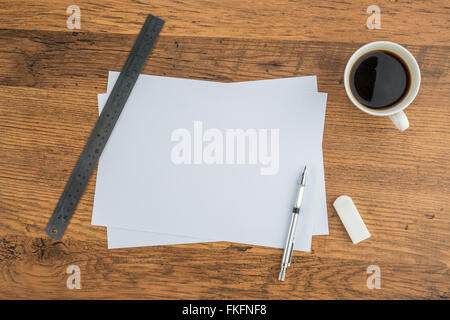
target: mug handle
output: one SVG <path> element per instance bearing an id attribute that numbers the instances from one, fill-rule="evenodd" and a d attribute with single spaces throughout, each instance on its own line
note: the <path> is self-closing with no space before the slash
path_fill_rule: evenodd
<path id="1" fill-rule="evenodd" d="M 392 121 L 395 125 L 400 131 L 403 131 L 409 128 L 409 121 L 406 115 L 403 111 L 399 111 L 401 112 L 398 112 L 389 116 Z"/>

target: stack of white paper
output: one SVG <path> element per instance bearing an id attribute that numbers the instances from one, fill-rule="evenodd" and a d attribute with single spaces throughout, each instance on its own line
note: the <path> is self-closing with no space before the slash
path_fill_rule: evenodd
<path id="1" fill-rule="evenodd" d="M 222 83 L 145 75 L 141 75 L 134 88 L 100 158 L 98 169 L 92 223 L 107 227 L 108 248 L 162 245 L 217 241 L 226 241 L 282 248 L 284 246 L 299 178 L 305 164 L 308 168 L 307 183 L 297 229 L 294 250 L 310 251 L 312 235 L 328 234 L 328 226 L 322 148 L 322 142 L 326 103 L 326 94 L 317 92 L 316 76 L 232 83 Z M 109 93 L 118 77 L 119 72 L 109 72 L 108 93 L 98 95 L 99 111 L 103 108 Z"/>

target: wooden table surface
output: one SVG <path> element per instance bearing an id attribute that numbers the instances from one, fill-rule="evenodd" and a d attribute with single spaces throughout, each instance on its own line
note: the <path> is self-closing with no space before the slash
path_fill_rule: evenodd
<path id="1" fill-rule="evenodd" d="M 450 299 L 450 204 L 449 3 L 439 0 L 422 1 L 380 0 L 374 3 L 381 8 L 381 29 L 369 30 L 366 25 L 368 1 L 206 0 L 160 0 L 156 1 L 118 0 L 48 0 L 44 1 L 0 0 L 0 298 L 175 299 L 385 299 Z M 61 242 L 48 238 L 43 231 L 97 117 L 97 94 L 106 92 L 108 70 L 120 70 L 148 12 L 167 20 L 143 73 L 226 82 L 317 74 L 320 91 L 329 92 L 323 144 L 330 236 L 314 236 L 311 253 L 295 253 L 287 281 L 281 284 L 277 279 L 282 250 L 227 242 L 108 250 L 105 229 L 90 224 L 95 184 L 94 174 Z M 405 132 L 399 132 L 388 119 L 370 116 L 359 111 L 350 103 L 344 91 L 343 72 L 347 59 L 360 45 L 377 40 L 388 40 L 400 43 L 414 54 L 422 70 L 422 86 L 414 104 L 406 110 L 412 126 Z M 371 233 L 372 238 L 353 246 L 331 203 L 342 193 L 353 198 Z M 81 8 L 81 30 L 68 30 L 66 8 L 74 3 Z M 369 290 L 366 285 L 367 267 L 376 264 L 381 268 L 381 289 Z M 77 264 L 81 270 L 81 289 L 68 290 L 66 267 Z"/>

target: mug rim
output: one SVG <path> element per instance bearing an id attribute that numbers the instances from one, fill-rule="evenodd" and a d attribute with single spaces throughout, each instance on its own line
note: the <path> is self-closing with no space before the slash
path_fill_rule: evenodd
<path id="1" fill-rule="evenodd" d="M 388 116 L 402 111 L 410 105 L 417 95 L 420 86 L 421 78 L 420 69 L 416 60 L 412 53 L 402 46 L 396 43 L 387 41 L 376 41 L 365 44 L 354 52 L 347 62 L 344 73 L 344 84 L 347 95 L 352 103 L 361 110 L 369 114 L 377 116 Z M 353 94 L 350 87 L 350 73 L 353 66 L 360 57 L 369 52 L 375 50 L 384 50 L 395 54 L 401 57 L 407 65 L 411 78 L 411 82 L 409 90 L 406 96 L 394 105 L 387 108 L 379 109 L 372 109 L 360 103 Z"/>

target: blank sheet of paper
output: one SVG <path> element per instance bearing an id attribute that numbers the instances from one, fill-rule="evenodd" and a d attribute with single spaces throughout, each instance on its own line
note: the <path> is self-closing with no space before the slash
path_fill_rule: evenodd
<path id="1" fill-rule="evenodd" d="M 166 234 L 124 229 L 120 228 L 108 227 L 107 235 L 109 248 L 121 248 L 141 246 L 166 245 L 199 242 L 204 242 L 209 240 L 192 237 L 170 234 Z M 245 82 L 226 84 L 223 85 L 244 85 L 257 86 L 261 90 L 273 91 L 282 89 L 287 90 L 294 88 L 312 92 L 317 91 L 317 83 L 315 75 L 306 77 L 299 77 L 283 79 L 273 79 Z M 314 220 L 313 235 L 328 234 L 328 226 L 326 206 Z M 165 81 L 173 82 L 177 85 L 191 85 L 199 86 L 208 85 L 208 82 L 187 79 L 173 78 L 166 78 Z M 119 75 L 119 72 L 115 72 L 111 71 L 108 80 L 108 93 L 112 88 Z M 149 75 L 141 75 L 137 81 L 145 81 L 145 78 L 154 78 L 157 82 L 161 77 Z M 103 106 L 103 100 L 107 100 L 99 95 L 99 105 L 100 111 Z M 210 82 L 210 85 L 222 85 L 218 82 Z M 321 174 L 323 175 L 323 169 Z"/>
<path id="2" fill-rule="evenodd" d="M 202 86 L 203 88 L 209 86 L 220 86 L 224 85 L 229 86 L 248 86 L 256 88 L 262 91 L 266 91 L 270 92 L 277 91 L 302 90 L 306 92 L 317 92 L 317 80 L 316 76 L 292 77 L 288 78 L 257 80 L 240 82 L 226 83 L 187 79 L 181 78 L 155 76 L 153 75 L 140 75 L 138 81 L 147 81 L 146 84 L 150 86 L 153 81 L 164 81 L 171 86 Z M 313 235 L 326 235 L 329 233 L 328 228 L 328 220 L 326 206 L 325 209 L 321 211 L 321 215 L 315 221 L 313 231 Z M 110 71 L 109 74 L 107 86 L 107 93 L 109 93 L 116 81 L 120 73 L 116 71 Z M 324 178 L 324 173 L 321 174 Z"/>
<path id="3" fill-rule="evenodd" d="M 200 208 L 215 208 L 211 205 L 217 200 L 217 195 L 212 194 L 210 186 L 217 184 L 213 178 L 224 178 L 225 183 L 229 186 L 236 184 L 240 192 L 233 190 L 223 197 L 228 202 L 218 209 L 223 214 L 232 208 L 241 213 L 244 206 L 247 198 L 241 196 L 245 191 L 241 182 L 256 186 L 258 181 L 268 182 L 267 188 L 272 190 L 274 186 L 286 186 L 280 180 L 287 180 L 287 172 L 292 169 L 291 161 L 286 158 L 290 155 L 300 156 L 287 147 L 295 136 L 292 116 L 300 117 L 299 123 L 317 130 L 308 130 L 308 139 L 318 136 L 320 141 L 315 144 L 316 156 L 303 141 L 297 142 L 304 151 L 311 151 L 311 155 L 303 157 L 311 162 L 312 176 L 321 176 L 316 164 L 323 168 L 321 157 L 321 134 L 325 104 L 325 94 L 301 95 L 291 92 L 281 94 L 263 92 L 240 85 L 234 89 L 206 90 L 182 89 L 164 84 L 158 81 L 151 86 L 145 85 L 139 86 L 139 80 L 113 133 L 120 133 L 120 138 L 111 137 L 100 160 L 97 189 L 94 207 L 93 223 L 97 224 L 164 233 L 176 232 L 194 238 L 241 242 L 265 245 L 280 246 L 277 242 L 263 235 L 264 240 L 252 235 L 247 219 L 237 226 L 229 222 L 233 219 L 233 213 L 226 217 L 217 216 L 219 221 L 227 221 L 229 228 L 224 228 L 215 222 L 216 213 L 205 216 L 195 212 L 191 215 L 178 214 L 180 220 L 173 222 L 173 208 L 164 208 L 164 203 L 170 203 L 171 193 L 160 190 L 175 191 L 174 186 L 180 186 L 180 193 L 175 198 L 187 200 L 187 206 L 179 206 L 189 210 Z M 170 153 L 171 141 L 166 137 L 178 127 L 187 128 L 201 118 L 204 123 L 212 124 L 215 129 L 220 128 L 224 131 L 229 127 L 247 128 L 249 124 L 259 128 L 280 127 L 280 167 L 276 175 L 270 176 L 255 175 L 255 166 L 250 164 L 236 165 L 178 165 L 165 161 L 157 161 L 158 157 L 149 157 L 150 151 L 162 151 L 166 156 Z M 142 176 L 153 178 L 159 175 L 152 171 L 152 161 L 160 165 L 166 179 L 171 187 L 148 187 L 142 183 Z M 295 180 L 299 178 L 297 172 L 288 178 L 293 181 L 284 192 L 284 198 L 295 189 Z M 298 106 L 298 101 L 309 103 L 309 112 L 295 110 L 294 104 Z M 123 150 L 114 150 L 114 145 L 120 146 L 129 144 L 129 153 L 123 154 Z M 149 89 L 153 96 L 152 106 L 147 107 Z M 258 221 L 255 226 L 271 227 L 270 223 Z M 205 221 L 212 226 L 213 231 L 204 232 Z M 118 182 L 114 184 L 104 183 L 113 175 Z M 171 212 L 170 221 L 164 221 L 164 212 Z M 175 122 L 153 120 L 162 116 Z M 152 200 L 150 205 L 146 205 L 141 196 Z M 110 166 L 114 159 L 121 159 L 121 163 Z M 176 89 L 178 97 L 171 96 L 171 89 Z M 267 190 L 260 188 L 263 197 L 267 197 Z M 179 178 L 187 180 L 180 183 L 174 173 L 180 174 Z M 148 191 L 155 191 L 158 197 L 148 195 Z M 219 191 L 230 191 L 218 184 Z M 241 200 L 242 206 L 236 206 L 235 199 Z M 247 194 L 250 199 L 255 199 L 255 193 Z M 190 224 L 194 217 L 199 225 Z M 161 132 L 167 133 L 165 139 L 161 139 Z M 312 221 L 305 212 L 304 220 Z M 137 146 L 147 144 L 153 147 L 147 148 Z M 283 216 L 290 218 L 289 209 Z M 193 187 L 196 192 L 194 196 L 189 189 Z M 177 111 L 177 117 L 173 119 L 173 111 Z M 325 201 L 323 195 L 323 201 L 314 201 L 323 205 Z M 292 199 L 284 207 L 292 206 Z M 319 112 L 320 116 L 314 117 L 314 111 Z M 290 106 L 291 110 L 284 110 L 284 106 Z M 300 229 L 309 223 L 301 223 Z M 121 195 L 116 201 L 114 194 Z M 158 214 L 151 214 L 152 210 L 158 211 Z M 243 235 L 242 230 L 251 232 Z M 297 171 L 302 167 L 297 163 Z M 273 197 L 279 196 L 275 190 Z M 273 219 L 274 212 L 268 217 Z M 180 95 L 188 98 L 179 99 Z M 286 138 L 281 134 L 286 131 Z M 160 176 L 158 181 L 165 181 Z M 304 211 L 308 208 L 305 202 Z M 278 208 L 272 203 L 272 208 Z M 145 119 L 150 119 L 147 124 Z M 154 126 L 149 126 L 154 121 Z"/>

